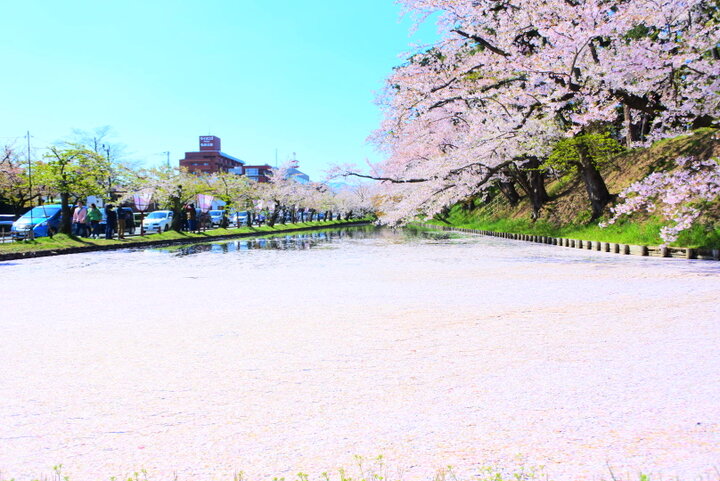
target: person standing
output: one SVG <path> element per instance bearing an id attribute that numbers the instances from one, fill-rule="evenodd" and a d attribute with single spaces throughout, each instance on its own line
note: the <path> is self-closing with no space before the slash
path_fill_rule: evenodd
<path id="1" fill-rule="evenodd" d="M 117 213 L 113 208 L 112 204 L 107 204 L 105 208 L 106 219 L 106 223 L 105 238 L 109 240 L 113 239 L 115 230 L 117 226 Z"/>
<path id="2" fill-rule="evenodd" d="M 190 232 L 194 232 L 198 230 L 197 223 L 197 213 L 195 207 L 193 203 L 192 203 L 187 206 L 187 217 L 188 229 Z"/>
<path id="3" fill-rule="evenodd" d="M 87 208 L 85 207 L 83 202 L 79 200 L 77 203 L 73 213 L 72 222 L 72 229 L 73 235 L 87 237 L 87 228 L 86 224 L 87 212 Z"/>
<path id="4" fill-rule="evenodd" d="M 118 205 L 117 210 L 117 219 L 118 239 L 124 239 L 124 237 L 126 226 L 126 213 L 122 207 Z"/>
<path id="5" fill-rule="evenodd" d="M 98 238 L 100 233 L 99 230 L 99 225 L 102 218 L 102 213 L 97 207 L 95 203 L 92 203 L 89 210 L 87 214 L 87 220 L 90 222 L 91 230 L 90 236 L 94 238 Z"/>
<path id="6" fill-rule="evenodd" d="M 179 221 L 180 229 L 183 231 L 188 231 L 189 229 L 187 214 L 187 204 L 184 204 L 179 214 Z"/>

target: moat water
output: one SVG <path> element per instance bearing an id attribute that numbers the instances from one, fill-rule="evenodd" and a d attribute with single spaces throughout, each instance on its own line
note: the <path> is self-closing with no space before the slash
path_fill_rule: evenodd
<path id="1" fill-rule="evenodd" d="M 715 479 L 720 460 L 720 263 L 631 257 L 476 236 L 445 239 L 384 230 L 352 229 L 295 236 L 147 250 L 93 253 L 0 263 L 0 479 L 28 480 L 50 475 L 55 464 L 73 481 L 121 478 L 145 468 L 149 480 L 229 480 L 241 470 L 249 480 L 292 478 L 301 471 L 315 477 L 343 466 L 352 472 L 356 456 L 383 456 L 385 474 L 393 479 L 426 480 L 450 464 L 459 479 L 470 479 L 488 465 L 512 470 L 542 465 L 550 479 L 596 479 L 635 478 L 639 471 L 662 478 Z"/>

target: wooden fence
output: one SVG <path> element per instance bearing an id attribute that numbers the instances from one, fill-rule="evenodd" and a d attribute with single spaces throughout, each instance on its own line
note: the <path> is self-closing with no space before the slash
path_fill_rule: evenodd
<path id="1" fill-rule="evenodd" d="M 654 257 L 714 260 L 720 260 L 720 249 L 706 249 L 684 248 L 622 244 L 536 235 L 526 234 L 518 234 L 435 225 L 421 223 L 423 227 L 437 230 L 462 232 L 522 241 L 532 242 L 564 247 L 598 251 L 626 255 L 650 256 Z"/>

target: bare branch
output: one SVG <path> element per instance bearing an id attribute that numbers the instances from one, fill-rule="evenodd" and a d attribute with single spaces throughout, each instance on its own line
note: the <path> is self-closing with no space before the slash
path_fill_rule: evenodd
<path id="1" fill-rule="evenodd" d="M 493 45 L 483 38 L 476 35 L 470 34 L 458 29 L 450 30 L 465 38 L 471 39 L 480 45 L 486 48 L 495 53 L 504 57 L 509 57 L 510 54 L 497 47 Z"/>

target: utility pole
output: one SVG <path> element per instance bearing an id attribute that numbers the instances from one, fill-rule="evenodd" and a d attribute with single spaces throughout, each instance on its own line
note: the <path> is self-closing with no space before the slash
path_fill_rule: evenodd
<path id="1" fill-rule="evenodd" d="M 27 134 L 27 151 L 28 173 L 29 196 L 32 205 L 32 170 L 30 152 L 30 133 L 28 129 Z M 31 205 L 30 218 L 30 229 L 28 233 L 28 238 L 33 240 L 34 236 L 34 227 L 33 214 L 32 214 L 34 206 Z"/>
<path id="2" fill-rule="evenodd" d="M 170 167 L 170 153 L 169 151 L 165 151 L 164 154 L 166 154 L 166 164 L 169 169 Z"/>
<path id="3" fill-rule="evenodd" d="M 27 152 L 28 172 L 29 188 L 30 192 L 30 196 L 32 196 L 32 171 L 30 153 L 30 133 L 31 132 L 27 131 Z"/>
<path id="4" fill-rule="evenodd" d="M 112 181 L 112 166 L 108 165 L 110 172 L 108 176 L 108 201 L 112 201 L 111 193 Z M 110 155 L 110 151 L 109 147 L 104 144 L 100 147 L 104 150 L 109 165 L 110 163 L 111 160 Z"/>

